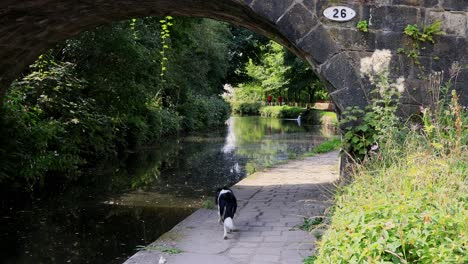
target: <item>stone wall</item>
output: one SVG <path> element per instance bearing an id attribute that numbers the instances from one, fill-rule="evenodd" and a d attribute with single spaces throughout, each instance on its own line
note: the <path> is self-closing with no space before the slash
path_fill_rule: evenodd
<path id="1" fill-rule="evenodd" d="M 65 0 L 2 0 L 0 5 L 0 98 L 4 93 L 8 84 L 42 53 L 56 43 L 74 36 L 80 32 L 114 21 L 138 17 L 172 15 L 206 17 L 226 21 L 243 26 L 276 40 L 310 63 L 327 85 L 337 109 L 341 110 L 348 106 L 356 105 L 363 106 L 367 104 L 371 87 L 368 81 L 359 74 L 360 59 L 371 55 L 373 51 L 380 49 L 390 49 L 392 53 L 391 75 L 395 77 L 402 76 L 406 79 L 406 91 L 402 99 L 403 113 L 410 114 L 417 111 L 418 106 L 426 101 L 427 95 L 423 87 L 427 85 L 427 75 L 433 71 L 444 71 L 445 80 L 450 77 L 450 68 L 454 62 L 459 62 L 464 68 L 458 76 L 456 87 L 460 92 L 463 104 L 468 106 L 468 47 L 467 43 L 468 29 L 468 0 L 265 0 Z M 410 39 L 402 32 L 408 24 L 428 25 L 439 19 L 447 35 L 436 37 L 435 44 L 424 44 L 418 65 L 404 54 L 398 54 L 398 49 L 403 48 L 410 43 Z M 323 10 L 332 5 L 343 5 L 354 9 L 358 15 L 349 22 L 333 22 L 323 16 Z M 369 20 L 369 33 L 361 32 L 356 27 L 356 23 L 361 20 Z"/>

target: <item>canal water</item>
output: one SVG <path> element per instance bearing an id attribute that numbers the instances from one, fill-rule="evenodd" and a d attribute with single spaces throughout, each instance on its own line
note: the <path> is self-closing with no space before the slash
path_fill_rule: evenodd
<path id="1" fill-rule="evenodd" d="M 333 128 L 326 126 L 311 126 L 292 120 L 269 119 L 257 117 L 233 117 L 228 120 L 226 128 L 190 136 L 165 140 L 160 144 L 145 148 L 132 153 L 127 153 L 117 161 L 104 164 L 88 172 L 83 181 L 77 186 L 49 194 L 46 199 L 31 198 L 31 204 L 18 206 L 15 197 L 2 200 L 0 211 L 0 263 L 120 263 L 136 252 L 137 247 L 150 243 L 200 207 L 204 201 L 211 200 L 215 189 L 219 187 L 233 185 L 248 174 L 295 157 L 310 150 L 325 139 L 335 133 Z"/>

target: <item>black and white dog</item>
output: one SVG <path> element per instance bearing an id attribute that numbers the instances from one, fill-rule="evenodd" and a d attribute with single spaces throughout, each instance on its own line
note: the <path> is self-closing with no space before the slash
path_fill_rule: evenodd
<path id="1" fill-rule="evenodd" d="M 219 222 L 224 225 L 224 233 L 223 238 L 227 240 L 227 234 L 236 229 L 233 222 L 234 213 L 235 215 L 237 208 L 237 200 L 232 191 L 228 187 L 224 187 L 218 189 L 216 194 L 215 201 L 218 206 Z"/>

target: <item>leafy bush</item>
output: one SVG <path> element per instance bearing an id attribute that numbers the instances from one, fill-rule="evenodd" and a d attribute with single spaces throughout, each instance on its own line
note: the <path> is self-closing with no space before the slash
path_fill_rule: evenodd
<path id="1" fill-rule="evenodd" d="M 222 92 L 222 84 L 225 80 L 231 35 L 229 29 L 225 24 L 210 20 L 176 18 L 171 29 L 171 41 L 161 43 L 161 33 L 167 34 L 168 27 L 162 29 L 160 18 L 144 18 L 113 23 L 82 34 L 61 44 L 40 57 L 23 78 L 16 81 L 9 90 L 0 113 L 0 185 L 9 188 L 15 186 L 31 191 L 47 183 L 49 178 L 59 182 L 78 180 L 84 166 L 95 166 L 97 161 L 112 157 L 126 150 L 155 142 L 165 135 L 174 134 L 182 128 L 182 120 L 185 129 L 190 130 L 223 125 L 229 114 L 229 106 L 216 96 L 208 96 Z M 163 67 L 168 69 L 160 76 Z M 199 92 L 205 96 L 191 95 Z M 178 113 L 179 108 L 186 112 Z"/>
<path id="2" fill-rule="evenodd" d="M 191 95 L 186 103 L 179 108 L 179 112 L 183 118 L 182 121 L 183 128 L 188 131 L 219 127 L 225 124 L 225 122 L 228 118 L 230 113 L 230 109 L 229 104 L 222 99 L 216 96 Z"/>
<path id="3" fill-rule="evenodd" d="M 284 106 L 265 106 L 260 108 L 260 115 L 264 117 L 281 118 L 296 118 L 301 114 L 304 112 L 304 108 L 288 106 L 286 105 L 282 105 Z"/>
<path id="4" fill-rule="evenodd" d="M 260 109 L 262 106 L 262 104 L 258 102 L 233 102 L 232 104 L 231 102 L 232 112 L 234 114 L 243 116 L 250 115 L 259 115 L 260 113 Z"/>
<path id="5" fill-rule="evenodd" d="M 332 218 L 332 223 L 320 245 L 319 254 L 317 263 L 355 263 L 366 262 L 413 263 L 466 263 L 466 256 L 468 212 L 466 206 L 468 196 L 465 182 L 467 173 L 466 162 L 466 149 L 464 156 L 438 156 L 428 155 L 418 139 L 409 137 L 404 147 L 400 147 L 401 155 L 391 160 L 401 160 L 388 167 L 372 166 L 359 168 L 355 177 L 355 182 L 344 190 L 336 199 L 336 210 Z"/>
<path id="6" fill-rule="evenodd" d="M 85 163 L 81 156 L 80 143 L 86 144 L 84 149 L 93 147 L 69 135 L 84 134 L 98 128 L 91 121 L 96 117 L 89 112 L 86 116 L 82 113 L 93 106 L 92 100 L 82 100 L 74 95 L 83 88 L 83 81 L 74 76 L 74 65 L 65 63 L 61 64 L 48 64 L 43 57 L 31 68 L 40 70 L 32 73 L 20 81 L 15 83 L 6 97 L 1 119 L 1 144 L 3 151 L 1 152 L 0 181 L 17 177 L 15 180 L 30 190 L 43 182 L 43 175 L 48 171 L 66 172 L 71 176 L 78 174 L 78 166 Z M 91 142 L 93 140 L 93 136 L 89 134 Z M 46 89 L 51 86 L 54 89 Z"/>

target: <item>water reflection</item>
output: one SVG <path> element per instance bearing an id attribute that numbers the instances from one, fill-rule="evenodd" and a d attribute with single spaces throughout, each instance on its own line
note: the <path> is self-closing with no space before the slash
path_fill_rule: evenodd
<path id="1" fill-rule="evenodd" d="M 298 125 L 297 120 L 283 120 L 252 117 L 234 117 L 229 120 L 227 129 L 171 140 L 131 153 L 127 153 L 118 160 L 102 164 L 90 171 L 79 185 L 45 201 L 35 200 L 28 206 L 17 207 L 15 202 L 2 201 L 0 212 L 0 257 L 3 263 L 119 263 L 134 252 L 135 246 L 149 243 L 168 230 L 199 207 L 202 200 L 211 195 L 216 187 L 235 184 L 249 173 L 293 157 L 310 150 L 327 136 L 335 132 L 323 126 Z"/>

